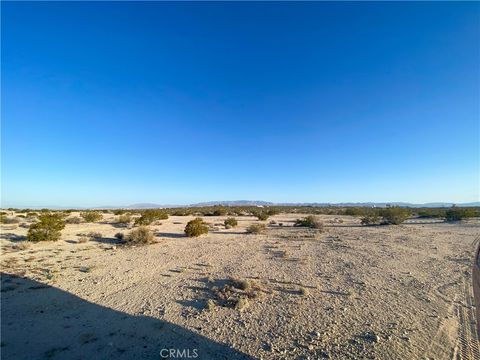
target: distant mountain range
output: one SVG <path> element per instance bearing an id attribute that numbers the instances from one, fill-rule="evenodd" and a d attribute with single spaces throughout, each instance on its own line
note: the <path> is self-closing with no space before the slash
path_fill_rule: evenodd
<path id="1" fill-rule="evenodd" d="M 254 200 L 236 200 L 234 201 L 217 201 L 203 202 L 186 205 L 158 204 L 154 203 L 139 203 L 126 206 L 101 206 L 89 208 L 87 207 L 76 207 L 42 206 L 28 207 L 34 209 L 39 209 L 43 208 L 54 209 L 129 209 L 169 208 L 196 207 L 213 206 L 217 205 L 228 206 L 310 206 L 323 207 L 327 206 L 346 207 L 386 207 L 387 205 L 413 208 L 428 207 L 450 207 L 454 205 L 460 207 L 480 206 L 480 202 L 459 203 L 443 202 L 438 202 L 418 204 L 403 202 L 365 202 L 355 203 L 351 202 L 347 203 L 319 203 L 315 202 L 311 203 L 277 203 Z"/>
<path id="2" fill-rule="evenodd" d="M 312 206 L 323 207 L 327 206 L 350 207 L 385 207 L 388 205 L 394 206 L 418 208 L 423 207 L 450 207 L 454 205 L 461 207 L 480 206 L 480 202 L 460 203 L 457 204 L 453 203 L 441 202 L 417 204 L 402 202 L 387 202 L 379 203 L 373 202 L 351 203 L 277 203 L 253 200 L 236 200 L 234 201 L 216 201 L 204 202 L 187 205 L 165 205 L 149 203 L 143 203 L 130 205 L 124 208 L 132 209 L 136 209 L 178 207 L 200 207 L 220 205 L 223 206 Z"/>

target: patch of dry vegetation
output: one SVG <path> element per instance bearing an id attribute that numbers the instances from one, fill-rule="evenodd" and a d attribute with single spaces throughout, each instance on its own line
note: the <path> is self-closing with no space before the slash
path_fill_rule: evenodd
<path id="1" fill-rule="evenodd" d="M 207 303 L 207 309 L 211 310 L 218 306 L 233 308 L 239 311 L 243 311 L 250 306 L 251 302 L 256 300 L 271 292 L 271 291 L 266 288 L 256 281 L 248 279 L 230 279 L 221 287 L 213 287 L 212 291 L 215 299 L 209 299 Z"/>
<path id="2" fill-rule="evenodd" d="M 82 218 L 78 216 L 72 216 L 74 217 L 69 217 L 65 219 L 65 223 L 68 224 L 79 224 L 83 222 Z"/>
<path id="3" fill-rule="evenodd" d="M 145 226 L 141 226 L 131 231 L 125 238 L 126 243 L 129 245 L 141 245 L 150 244 L 154 242 L 154 236 L 153 232 L 147 227 Z"/>
<path id="4" fill-rule="evenodd" d="M 237 226 L 238 225 L 238 221 L 234 218 L 232 217 L 228 217 L 224 222 L 225 227 L 228 228 L 232 228 Z"/>
<path id="5" fill-rule="evenodd" d="M 314 215 L 310 215 L 302 219 L 297 219 L 294 225 L 294 226 L 299 227 L 307 227 L 316 229 L 321 230 L 323 230 L 324 226 L 323 222 L 317 217 L 313 216 Z"/>
<path id="6" fill-rule="evenodd" d="M 84 221 L 88 223 L 92 223 L 97 222 L 103 219 L 103 215 L 100 212 L 96 211 L 87 211 L 80 213 L 80 215 L 84 220 Z"/>
<path id="7" fill-rule="evenodd" d="M 196 219 L 189 221 L 186 226 L 184 231 L 187 236 L 192 237 L 197 237 L 203 234 L 207 234 L 209 230 L 209 227 L 207 223 L 203 221 L 204 220 L 200 218 L 196 218 Z"/>
<path id="8" fill-rule="evenodd" d="M 264 232 L 266 228 L 265 224 L 251 224 L 248 228 L 247 226 L 246 232 L 249 234 L 260 234 Z"/>
<path id="9" fill-rule="evenodd" d="M 168 219 L 168 213 L 162 210 L 158 209 L 147 209 L 142 212 L 140 217 L 136 219 L 134 224 L 137 226 L 138 225 L 150 225 L 155 222 L 155 221 Z"/>

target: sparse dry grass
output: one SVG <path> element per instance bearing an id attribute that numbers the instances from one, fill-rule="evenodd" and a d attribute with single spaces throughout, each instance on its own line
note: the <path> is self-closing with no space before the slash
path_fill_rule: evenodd
<path id="1" fill-rule="evenodd" d="M 145 226 L 141 226 L 131 231 L 125 238 L 127 244 L 132 245 L 139 245 L 150 244 L 154 242 L 154 235 L 150 229 Z"/>
<path id="2" fill-rule="evenodd" d="M 253 224 L 248 227 L 247 226 L 246 232 L 249 234 L 260 234 L 264 232 L 266 228 L 265 224 Z"/>

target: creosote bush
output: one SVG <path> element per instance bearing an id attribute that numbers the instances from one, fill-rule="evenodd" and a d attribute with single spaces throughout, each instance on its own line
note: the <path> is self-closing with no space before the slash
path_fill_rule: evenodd
<path id="1" fill-rule="evenodd" d="M 158 220 L 163 220 L 168 219 L 168 213 L 162 210 L 158 209 L 149 209 L 142 212 L 140 217 L 135 220 L 135 225 L 149 225 Z"/>
<path id="2" fill-rule="evenodd" d="M 65 223 L 62 216 L 58 214 L 50 213 L 42 213 L 39 217 L 39 221 L 31 225 L 28 231 L 27 240 L 32 242 L 47 241 L 56 241 L 60 239 L 61 235 L 61 230 L 65 228 Z"/>
<path id="3" fill-rule="evenodd" d="M 196 219 L 189 221 L 186 226 L 184 231 L 187 236 L 192 237 L 197 237 L 203 234 L 207 234 L 209 229 L 208 224 L 204 222 L 202 218 L 196 218 Z"/>
<path id="4" fill-rule="evenodd" d="M 264 232 L 266 228 L 265 224 L 251 224 L 246 230 L 247 233 L 250 234 L 260 234 Z"/>
<path id="5" fill-rule="evenodd" d="M 97 222 L 103 219 L 103 215 L 99 212 L 95 211 L 84 211 L 86 212 L 82 212 L 80 215 L 85 221 L 86 222 L 90 223 L 95 222 Z"/>
<path id="6" fill-rule="evenodd" d="M 148 227 L 144 226 L 141 226 L 131 231 L 125 238 L 127 244 L 132 245 L 136 245 L 149 244 L 154 242 L 154 236 L 152 232 Z"/>
<path id="7" fill-rule="evenodd" d="M 376 214 L 370 214 L 372 215 L 367 215 L 362 218 L 361 220 L 361 224 L 364 225 L 373 225 L 378 224 L 380 219 L 378 215 Z"/>
<path id="8" fill-rule="evenodd" d="M 445 216 L 445 220 L 449 222 L 458 221 L 460 221 L 466 218 L 469 218 L 479 216 L 478 212 L 473 208 L 459 208 L 454 206 L 446 211 Z"/>
<path id="9" fill-rule="evenodd" d="M 385 224 L 391 224 L 398 225 L 402 223 L 409 218 L 411 214 L 410 210 L 406 208 L 396 207 L 388 207 L 384 209 L 383 208 L 380 212 L 381 217 L 382 216 L 384 225 Z"/>
<path id="10" fill-rule="evenodd" d="M 302 219 L 297 219 L 294 225 L 294 226 L 299 227 L 307 227 L 322 230 L 324 225 L 322 221 L 316 217 L 312 215 L 310 215 Z"/>
<path id="11" fill-rule="evenodd" d="M 220 208 L 215 209 L 212 214 L 214 216 L 223 216 L 227 215 L 227 209 L 222 207 L 218 207 Z"/>
<path id="12" fill-rule="evenodd" d="M 265 212 L 260 212 L 255 215 L 258 219 L 258 220 L 263 221 L 267 220 L 269 218 L 269 214 Z"/>
<path id="13" fill-rule="evenodd" d="M 235 227 L 238 225 L 238 221 L 235 218 L 231 217 L 229 218 L 227 218 L 224 222 L 224 224 L 227 228 L 227 226 L 231 227 Z"/>

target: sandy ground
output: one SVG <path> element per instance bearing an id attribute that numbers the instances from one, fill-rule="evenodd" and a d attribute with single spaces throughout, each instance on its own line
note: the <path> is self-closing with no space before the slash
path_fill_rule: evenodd
<path id="1" fill-rule="evenodd" d="M 452 224 L 421 220 L 398 226 L 361 227 L 355 217 L 322 216 L 326 226 L 324 232 L 292 227 L 296 215 L 281 215 L 270 218 L 285 226 L 270 225 L 264 235 L 245 235 L 245 228 L 255 220 L 251 217 L 237 217 L 240 226 L 230 229 L 220 228 L 201 238 L 186 238 L 183 234 L 184 225 L 193 217 L 171 217 L 154 227 L 158 244 L 131 248 L 115 245 L 114 233 L 130 231 L 110 225 L 111 215 L 103 223 L 67 225 L 58 243 L 29 244 L 27 249 L 18 244 L 28 229 L 2 227 L 1 359 L 155 359 L 168 358 L 229 359 L 322 359 L 480 359 L 471 289 L 471 261 L 480 230 L 480 221 Z M 218 292 L 232 278 L 252 281 L 259 290 L 243 311 L 223 305 Z M 103 239 L 80 243 L 78 233 L 100 231 Z M 222 223 L 225 217 L 205 217 L 210 224 Z M 216 306 L 207 307 L 209 298 Z"/>

